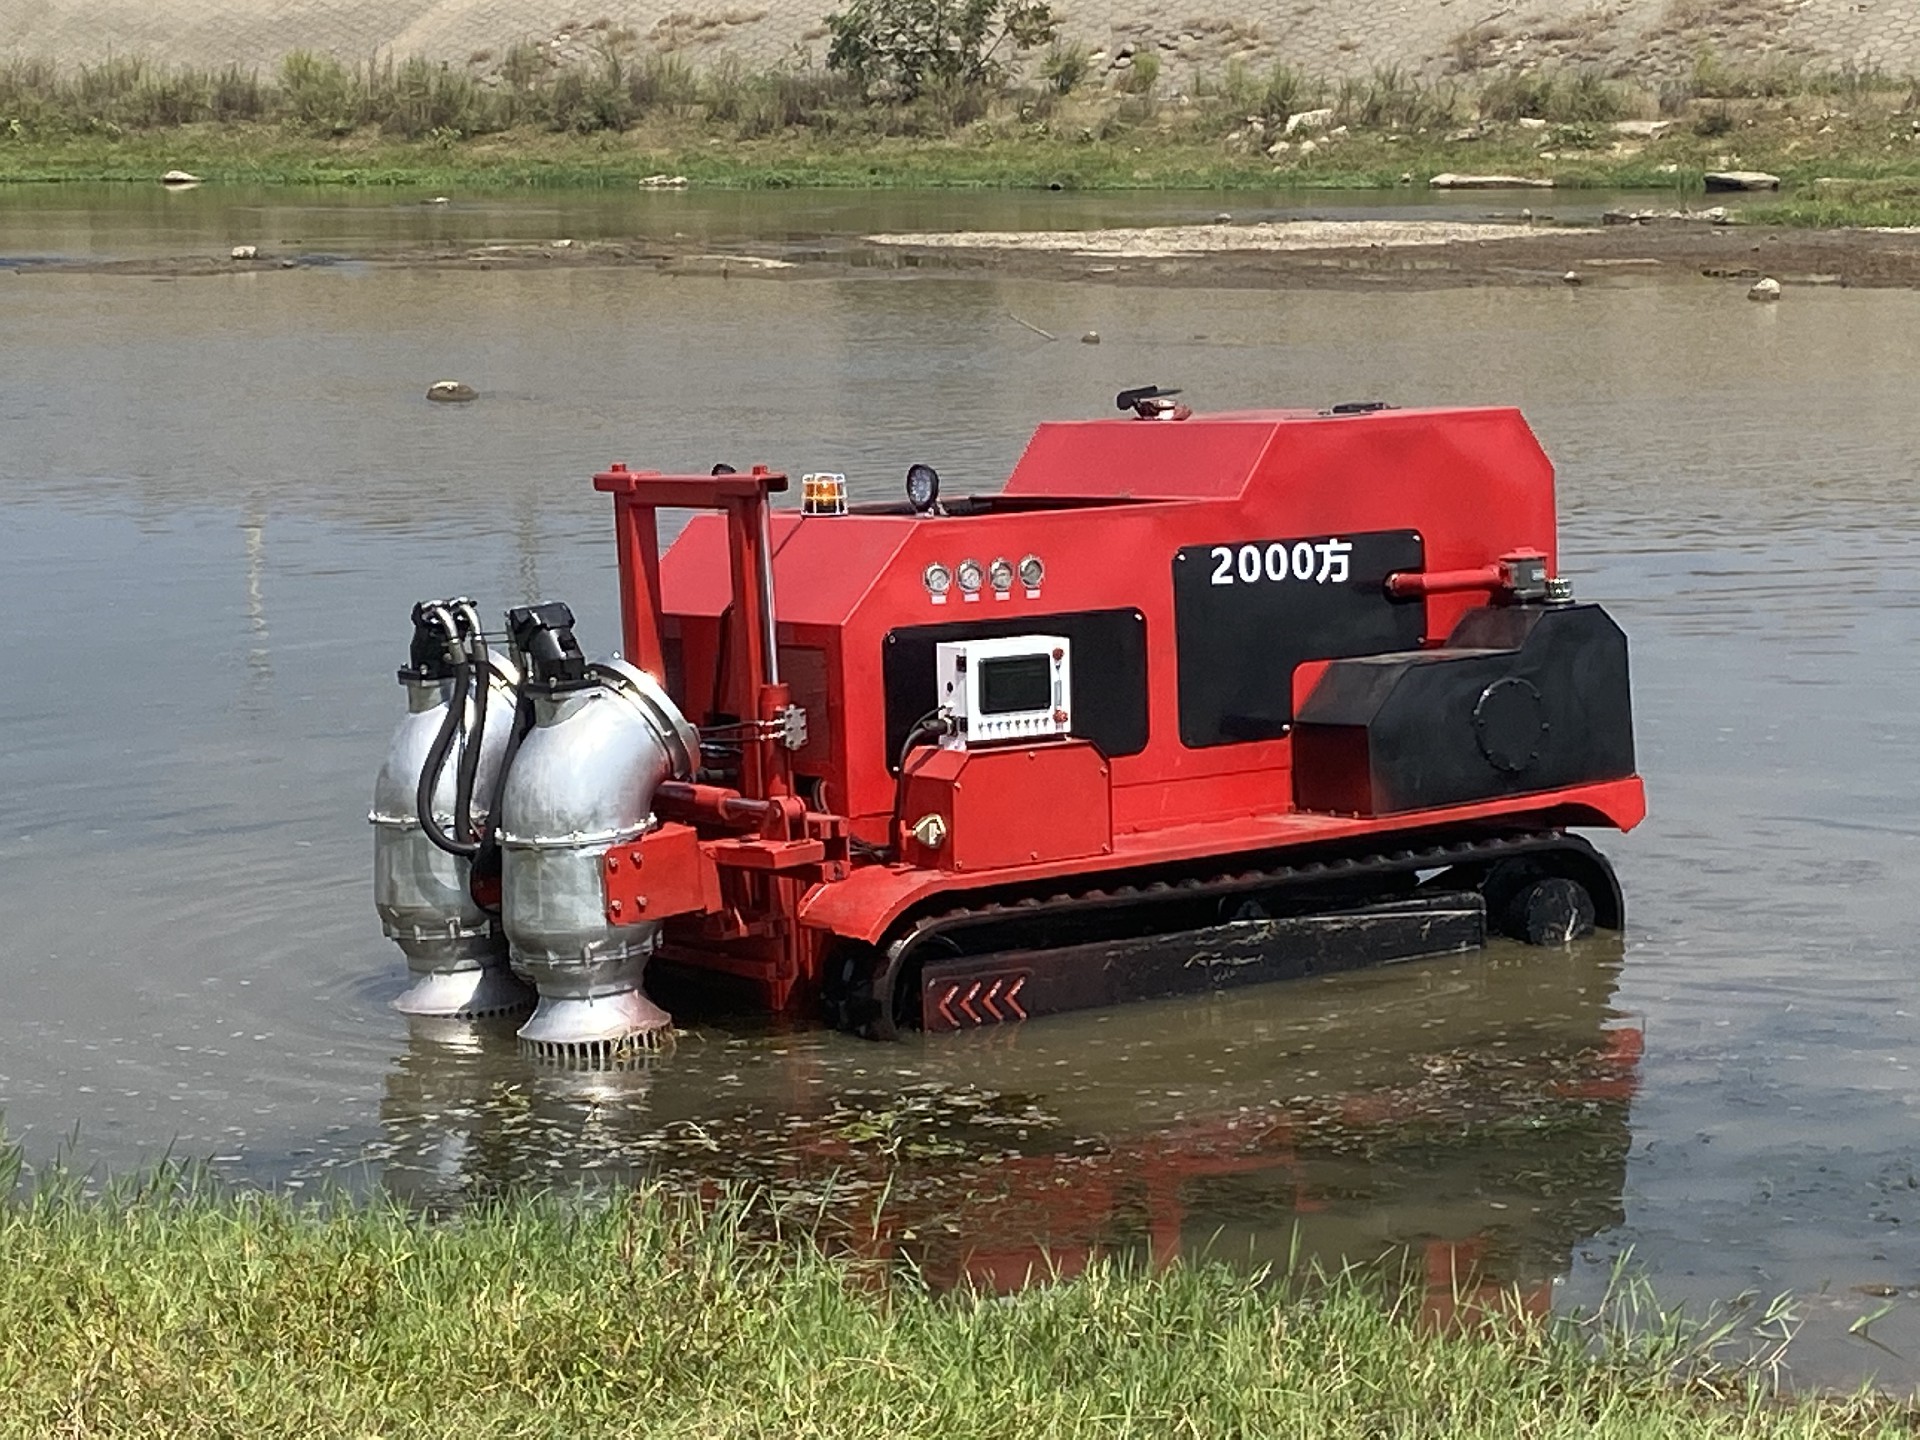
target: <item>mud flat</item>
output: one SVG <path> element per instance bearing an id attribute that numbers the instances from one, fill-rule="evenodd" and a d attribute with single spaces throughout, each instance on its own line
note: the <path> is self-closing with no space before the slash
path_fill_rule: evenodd
<path id="1" fill-rule="evenodd" d="M 1769 275 L 1789 288 L 1811 285 L 1920 288 L 1920 231 L 1695 224 L 1556 226 L 1542 218 L 1541 223 L 1383 220 L 1195 224 L 1058 231 L 971 231 L 898 233 L 720 244 L 675 237 L 506 245 L 394 244 L 312 253 L 289 247 L 237 258 L 228 251 L 162 256 L 0 261 L 0 272 L 114 274 L 179 279 L 343 266 L 431 269 L 644 268 L 670 274 L 765 280 L 983 270 L 1025 278 L 1228 288 L 1433 289 L 1465 285 L 1599 285 L 1701 277 L 1750 281 Z"/>
<path id="2" fill-rule="evenodd" d="M 1307 221 L 1264 224 L 1158 227 L 1074 232 L 969 232 L 871 235 L 866 242 L 898 264 L 980 266 L 1036 278 L 1078 278 L 1229 287 L 1282 284 L 1324 288 L 1372 288 L 1383 284 L 1420 288 L 1482 284 L 1597 283 L 1629 277 L 1755 279 L 1766 274 L 1792 285 L 1920 287 L 1920 231 L 1828 230 L 1698 223 L 1564 227 L 1545 222 Z"/>

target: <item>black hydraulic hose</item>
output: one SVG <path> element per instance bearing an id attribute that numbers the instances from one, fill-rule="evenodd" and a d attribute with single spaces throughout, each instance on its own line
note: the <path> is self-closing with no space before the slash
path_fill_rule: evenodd
<path id="1" fill-rule="evenodd" d="M 523 740 L 533 726 L 534 714 L 532 699 L 523 689 L 518 696 L 511 726 L 492 795 L 488 799 L 486 817 L 476 841 L 474 868 L 480 870 L 488 866 L 498 852 L 497 838 L 505 786 L 515 758 Z"/>
<path id="2" fill-rule="evenodd" d="M 477 681 L 477 692 L 472 695 L 474 712 L 456 771 L 456 791 L 453 818 L 455 839 L 460 843 L 477 845 L 478 839 L 472 817 L 472 799 L 482 753 L 486 716 L 493 678 L 488 649 L 482 633 L 478 616 L 470 606 L 462 605 L 458 614 L 473 676 Z"/>
<path id="3" fill-rule="evenodd" d="M 458 856 L 471 857 L 477 849 L 477 845 L 448 836 L 433 813 L 433 798 L 464 709 L 471 681 L 471 662 L 463 661 L 454 666 L 452 692 L 445 715 L 422 769 L 416 793 L 416 813 L 423 830 L 434 845 L 446 852 Z"/>
<path id="4" fill-rule="evenodd" d="M 447 853 L 471 859 L 479 851 L 471 819 L 471 790 L 476 778 L 481 727 L 477 724 L 457 767 L 452 836 L 441 827 L 434 812 L 433 800 L 455 738 L 464 721 L 467 701 L 472 694 L 477 658 L 482 692 L 476 705 L 483 725 L 487 693 L 491 686 L 491 670 L 477 615 L 470 604 L 461 604 L 457 613 L 443 605 L 432 606 L 453 656 L 452 687 L 445 714 L 424 762 L 416 791 L 416 815 L 431 842 Z"/>
<path id="5" fill-rule="evenodd" d="M 947 733 L 949 725 L 939 706 L 915 721 L 906 734 L 899 756 L 896 772 L 893 802 L 885 846 L 875 848 L 877 855 L 889 861 L 897 858 L 900 852 L 898 830 L 901 823 L 906 779 L 906 762 L 917 741 L 924 736 L 937 736 Z"/>

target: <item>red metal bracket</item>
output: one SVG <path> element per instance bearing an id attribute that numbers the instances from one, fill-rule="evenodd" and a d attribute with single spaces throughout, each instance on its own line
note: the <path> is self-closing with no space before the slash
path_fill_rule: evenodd
<path id="1" fill-rule="evenodd" d="M 715 864 L 737 868 L 773 872 L 789 871 L 819 865 L 826 860 L 826 845 L 819 839 L 775 840 L 729 840 L 709 841 L 707 847 Z"/>
<path id="2" fill-rule="evenodd" d="M 678 915 L 715 912 L 722 908 L 718 872 L 691 826 L 667 822 L 635 842 L 612 847 L 604 857 L 602 866 L 608 922 L 617 925 L 631 925 Z"/>

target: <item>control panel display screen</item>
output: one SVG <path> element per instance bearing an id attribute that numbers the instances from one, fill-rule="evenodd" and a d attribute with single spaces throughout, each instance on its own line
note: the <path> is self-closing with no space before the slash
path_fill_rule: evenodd
<path id="1" fill-rule="evenodd" d="M 1052 708 L 1052 668 L 1049 655 L 1034 654 L 979 661 L 979 710 L 985 714 L 1004 714 L 1023 711 L 1044 711 Z"/>
<path id="2" fill-rule="evenodd" d="M 935 684 L 941 710 L 950 722 L 940 742 L 944 748 L 957 749 L 1068 738 L 1072 733 L 1071 641 L 1060 635 L 1024 633 L 935 642 Z"/>

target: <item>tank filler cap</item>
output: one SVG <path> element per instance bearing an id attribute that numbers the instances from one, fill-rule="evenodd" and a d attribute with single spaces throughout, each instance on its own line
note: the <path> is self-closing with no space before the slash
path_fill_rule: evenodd
<path id="1" fill-rule="evenodd" d="M 1498 563 L 1502 591 L 1505 598 L 1514 603 L 1538 603 L 1548 599 L 1551 592 L 1546 557 L 1537 551 L 1517 550 L 1502 556 Z"/>

